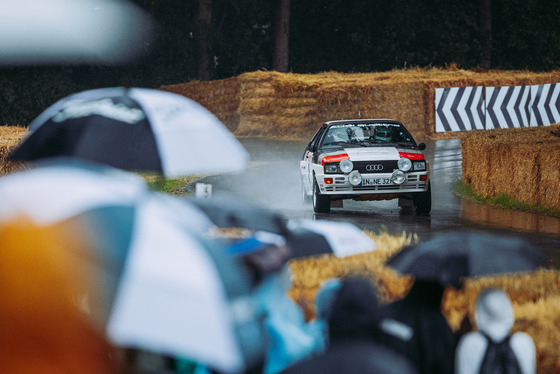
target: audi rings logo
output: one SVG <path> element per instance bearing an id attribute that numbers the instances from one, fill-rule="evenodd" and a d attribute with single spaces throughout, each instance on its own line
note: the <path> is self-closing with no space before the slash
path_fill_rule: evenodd
<path id="1" fill-rule="evenodd" d="M 381 164 L 369 164 L 365 166 L 366 170 L 367 171 L 371 172 L 378 171 L 382 171 L 383 169 L 383 165 Z"/>

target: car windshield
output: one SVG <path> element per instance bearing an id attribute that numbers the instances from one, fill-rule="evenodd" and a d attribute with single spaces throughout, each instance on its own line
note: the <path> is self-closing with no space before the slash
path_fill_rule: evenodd
<path id="1" fill-rule="evenodd" d="M 340 124 L 332 125 L 328 130 L 323 141 L 322 146 L 338 146 L 342 145 L 349 146 L 362 146 L 366 147 L 373 146 L 384 146 L 390 144 L 396 144 L 404 146 L 414 146 L 415 144 L 412 137 L 402 125 L 393 123 L 353 123 L 351 124 Z"/>

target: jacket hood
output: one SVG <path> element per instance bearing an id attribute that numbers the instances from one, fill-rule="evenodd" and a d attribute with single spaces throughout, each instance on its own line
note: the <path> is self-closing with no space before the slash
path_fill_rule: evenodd
<path id="1" fill-rule="evenodd" d="M 507 294 L 502 290 L 490 288 L 482 291 L 478 296 L 475 312 L 476 323 L 478 330 L 489 336 L 492 340 L 497 342 L 503 340 L 509 333 L 514 321 L 514 316 L 511 302 Z"/>

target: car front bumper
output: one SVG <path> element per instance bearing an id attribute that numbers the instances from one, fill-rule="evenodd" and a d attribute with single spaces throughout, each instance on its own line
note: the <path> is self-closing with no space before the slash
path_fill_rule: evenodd
<path id="1" fill-rule="evenodd" d="M 354 186 L 349 183 L 347 174 L 325 174 L 315 175 L 321 194 L 330 195 L 344 195 L 389 194 L 401 194 L 425 192 L 428 188 L 429 182 L 429 172 L 411 172 L 406 174 L 406 180 L 401 184 L 389 184 L 369 186 L 361 185 Z M 377 178 L 390 178 L 392 174 L 362 174 L 362 179 Z"/>

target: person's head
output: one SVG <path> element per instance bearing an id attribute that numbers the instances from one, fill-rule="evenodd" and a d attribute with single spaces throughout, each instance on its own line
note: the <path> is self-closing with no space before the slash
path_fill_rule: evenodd
<path id="1" fill-rule="evenodd" d="M 385 141 L 390 141 L 392 135 L 391 131 L 388 127 L 384 126 L 378 126 L 380 127 L 376 127 L 375 134 L 375 138 L 376 140 Z"/>
<path id="2" fill-rule="evenodd" d="M 332 304 L 330 315 L 328 320 L 331 340 L 341 339 L 364 338 L 372 337 L 378 321 L 378 311 L 379 305 L 376 288 L 369 279 L 363 276 L 354 276 L 342 280 Z"/>
<path id="3" fill-rule="evenodd" d="M 502 290 L 494 288 L 489 288 L 481 291 L 477 299 L 475 314 L 476 325 L 479 330 L 484 332 L 493 337 L 501 337 L 506 335 L 510 330 L 514 322 L 514 316 L 511 302 L 507 294 Z"/>

